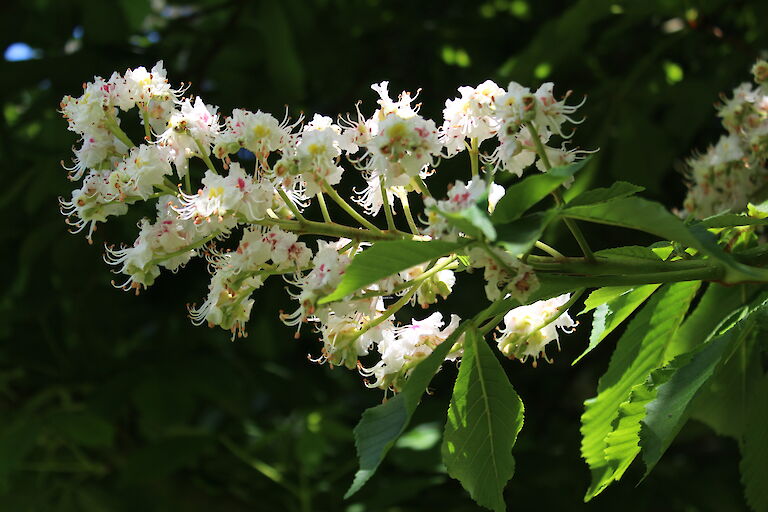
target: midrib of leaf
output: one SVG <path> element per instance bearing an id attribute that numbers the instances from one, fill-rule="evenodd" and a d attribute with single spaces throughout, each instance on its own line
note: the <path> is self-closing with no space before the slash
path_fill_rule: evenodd
<path id="1" fill-rule="evenodd" d="M 491 435 L 489 437 L 489 441 L 491 448 L 491 453 L 495 455 L 496 452 L 493 440 L 494 439 L 493 432 L 492 421 L 490 411 L 490 405 L 488 402 L 488 396 L 482 366 L 480 363 L 480 359 L 477 348 L 475 346 L 475 354 L 474 361 L 478 372 L 480 385 L 481 386 L 483 402 L 485 408 L 484 413 L 488 425 L 488 429 Z M 490 459 L 492 459 L 494 474 L 496 481 L 500 478 L 495 456 Z M 477 344 L 485 341 L 477 336 L 473 336 L 473 343 Z"/>

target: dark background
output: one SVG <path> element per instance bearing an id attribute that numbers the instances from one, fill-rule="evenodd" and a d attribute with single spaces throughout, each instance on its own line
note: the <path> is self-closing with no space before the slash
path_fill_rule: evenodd
<path id="1" fill-rule="evenodd" d="M 588 96 L 582 111 L 587 118 L 573 139 L 580 148 L 600 150 L 575 187 L 601 186 L 620 178 L 646 187 L 646 196 L 677 208 L 685 195 L 682 162 L 695 149 L 704 150 L 722 132 L 712 106 L 720 94 L 749 79 L 749 66 L 768 46 L 768 2 L 730 0 L 613 2 L 598 0 L 571 2 L 519 0 L 447 1 L 212 1 L 181 4 L 144 0 L 32 0 L 2 4 L 0 49 L 21 41 L 32 49 L 32 59 L 17 61 L 9 50 L 0 65 L 0 133 L 2 276 L 0 307 L 0 511 L 272 510 L 365 511 L 477 510 L 467 494 L 439 466 L 439 434 L 456 369 L 449 366 L 436 379 L 409 432 L 364 490 L 347 502 L 341 498 L 357 466 L 351 431 L 363 410 L 381 401 L 381 392 L 365 388 L 355 373 L 309 364 L 305 355 L 319 348 L 308 330 L 298 342 L 277 319 L 278 309 L 291 307 L 278 279 L 257 293 L 248 338 L 232 342 L 225 331 L 191 327 L 183 305 L 204 298 L 208 281 L 202 265 L 194 263 L 177 275 L 166 274 L 138 298 L 110 287 L 111 274 L 101 259 L 102 243 L 131 242 L 136 235 L 135 218 L 122 218 L 98 228 L 93 246 L 67 232 L 56 201 L 73 188 L 59 162 L 69 160 L 75 137 L 55 110 L 63 94 L 79 95 L 83 81 L 164 59 L 171 82 L 192 81 L 190 91 L 227 112 L 236 107 L 275 112 L 342 114 L 363 98 L 365 114 L 375 108 L 371 83 L 390 79 L 392 92 L 422 88 L 423 113 L 439 122 L 443 104 L 462 85 L 475 85 L 490 77 L 504 87 L 510 79 L 536 88 L 541 81 L 555 80 L 557 95 L 573 89 L 575 100 Z M 616 338 L 611 338 L 576 368 L 569 364 L 585 347 L 590 319 L 585 316 L 578 334 L 562 339 L 563 351 L 537 369 L 506 361 L 509 377 L 526 404 L 526 421 L 516 447 L 517 473 L 505 492 L 510 510 L 743 510 L 735 441 L 715 437 L 702 424 L 690 423 L 650 477 L 637 486 L 643 467 L 633 467 L 623 480 L 587 505 L 581 503 L 590 475 L 579 455 L 579 420 L 583 400 L 592 396 Z M 463 278 L 445 308 L 468 316 L 484 303 L 480 283 Z M 594 249 L 639 242 L 622 231 L 585 229 Z M 466 175 L 465 154 L 441 166 L 434 188 Z M 578 250 L 565 234 L 554 230 L 546 239 L 567 253 Z"/>

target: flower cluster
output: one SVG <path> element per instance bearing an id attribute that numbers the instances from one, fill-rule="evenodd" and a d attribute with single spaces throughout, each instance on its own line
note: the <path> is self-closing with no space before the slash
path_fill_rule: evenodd
<path id="1" fill-rule="evenodd" d="M 721 136 L 717 143 L 702 154 L 694 156 L 687 161 L 688 167 L 689 191 L 684 203 L 686 212 L 696 218 L 703 218 L 729 210 L 736 212 L 745 210 L 749 201 L 760 202 L 766 199 L 766 187 L 768 183 L 768 169 L 765 164 L 768 157 L 768 62 L 760 60 L 753 67 L 754 84 L 743 83 L 734 89 L 732 97 L 726 98 L 717 106 L 718 114 L 727 133 Z"/>
<path id="2" fill-rule="evenodd" d="M 194 257 L 205 257 L 211 277 L 207 295 L 201 304 L 188 306 L 191 322 L 223 328 L 243 337 L 254 304 L 253 293 L 272 276 L 282 276 L 297 307 L 279 316 L 299 336 L 308 329 L 316 333 L 321 345 L 314 360 L 358 370 L 372 387 L 400 390 L 415 366 L 455 332 L 462 319 L 431 310 L 415 319 L 397 319 L 408 306 L 427 310 L 453 293 L 458 272 L 482 268 L 486 294 L 490 302 L 511 298 L 524 304 L 539 285 L 535 272 L 520 257 L 460 229 L 451 219 L 479 207 L 490 213 L 506 190 L 492 180 L 498 171 L 519 175 L 539 158 L 538 171 L 573 161 L 579 153 L 546 145 L 554 134 L 567 141 L 563 128 L 577 108 L 553 97 L 553 84 L 543 84 L 535 93 L 513 82 L 505 90 L 489 80 L 475 87 L 460 87 L 458 98 L 446 101 L 442 125 L 421 116 L 413 94 L 403 92 L 393 100 L 386 81 L 372 86 L 379 105 L 368 118 L 357 105 L 355 116 L 335 119 L 316 114 L 308 122 L 235 108 L 228 117 L 200 98 L 184 97 L 185 89 L 170 86 L 161 61 L 149 71 L 142 67 L 85 84 L 82 96 L 62 99 L 61 112 L 80 139 L 68 178 L 82 182 L 69 199 L 60 199 L 61 208 L 75 232 L 86 229 L 89 242 L 97 223 L 126 213 L 132 204 L 155 201 L 156 217 L 142 219 L 133 245 L 107 248 L 105 258 L 124 278 L 116 286 L 137 291 L 152 285 L 164 268 L 175 272 Z M 358 254 L 379 240 L 453 241 L 458 249 L 401 270 L 353 291 L 341 300 L 325 303 L 321 300 L 337 289 Z M 544 356 L 544 345 L 558 338 L 553 326 L 572 327 L 559 299 L 510 310 L 498 345 L 504 354 L 520 358 Z M 433 199 L 426 182 L 442 161 L 468 149 L 470 153 L 471 180 L 454 182 L 443 199 Z M 362 186 L 351 200 L 362 208 L 361 214 L 334 189 L 349 172 L 344 159 L 359 173 Z M 142 143 L 136 146 L 120 118 L 135 109 L 134 118 L 143 128 Z M 333 221 L 325 198 L 333 202 L 358 224 L 349 225 Z M 423 216 L 413 216 L 409 202 L 410 194 L 421 195 L 426 209 Z M 461 357 L 463 337 L 456 338 L 447 354 L 450 361 Z M 399 200 L 408 231 L 397 228 L 395 199 Z M 308 220 L 304 215 L 313 203 L 321 210 L 323 221 Z M 498 146 L 481 156 L 480 144 L 495 138 Z M 385 230 L 374 223 L 383 209 L 388 224 Z M 480 158 L 495 170 L 480 173 Z M 236 160 L 244 151 L 253 157 Z"/>

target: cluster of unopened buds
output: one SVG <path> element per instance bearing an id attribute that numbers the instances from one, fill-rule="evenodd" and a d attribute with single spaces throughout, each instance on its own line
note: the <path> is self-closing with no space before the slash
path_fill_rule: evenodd
<path id="1" fill-rule="evenodd" d="M 689 191 L 684 204 L 686 212 L 696 218 L 705 218 L 726 211 L 741 212 L 750 201 L 763 201 L 768 193 L 768 170 L 765 163 L 768 158 L 768 62 L 759 59 L 752 69 L 754 84 L 746 82 L 735 88 L 731 98 L 724 97 L 721 103 L 717 105 L 718 114 L 727 133 L 721 136 L 717 143 L 702 154 L 696 155 L 688 160 Z"/>
<path id="2" fill-rule="evenodd" d="M 468 237 L 442 214 L 462 213 L 483 198 L 490 212 L 505 190 L 493 178 L 508 173 L 518 176 L 535 164 L 540 172 L 572 162 L 581 155 L 565 146 L 570 134 L 564 128 L 577 108 L 555 98 L 551 82 L 534 91 L 513 82 L 505 90 L 489 80 L 475 87 L 461 87 L 457 98 L 446 101 L 441 126 L 421 115 L 412 95 L 404 91 L 393 101 L 386 82 L 372 85 L 379 105 L 369 117 L 360 112 L 338 119 L 317 115 L 310 119 L 280 120 L 265 112 L 235 109 L 227 118 L 198 98 L 184 97 L 185 89 L 170 86 L 161 61 L 150 70 L 141 67 L 85 84 L 82 96 L 62 99 L 61 112 L 80 139 L 68 177 L 82 183 L 60 206 L 74 232 L 84 231 L 90 243 L 98 223 L 126 213 L 132 204 L 155 201 L 157 215 L 140 221 L 138 238 L 128 247 L 107 246 L 105 258 L 124 278 L 116 286 L 135 291 L 151 286 L 164 268 L 175 272 L 194 257 L 205 257 L 211 274 L 208 295 L 200 305 L 188 308 L 193 323 L 222 327 L 242 337 L 254 303 L 252 295 L 271 276 L 281 276 L 288 284 L 296 309 L 280 313 L 281 321 L 296 328 L 296 337 L 310 323 L 323 343 L 315 360 L 359 370 L 370 386 L 398 390 L 416 365 L 457 328 L 460 318 L 435 311 L 405 322 L 394 315 L 407 304 L 429 309 L 454 291 L 458 272 L 481 268 L 489 301 L 512 297 L 524 304 L 538 285 L 536 275 L 520 256 L 496 247 L 474 245 L 384 278 L 336 302 L 318 303 L 337 288 L 352 260 L 371 243 L 384 240 L 462 240 Z M 546 358 L 545 346 L 575 325 L 566 312 L 569 294 L 510 310 L 496 338 L 500 351 L 511 359 Z M 470 180 L 453 182 L 444 199 L 434 199 L 426 183 L 441 161 L 468 150 Z M 354 195 L 349 202 L 334 187 L 353 171 Z M 122 116 L 129 114 L 144 127 L 124 130 Z M 424 214 L 413 215 L 408 198 L 424 202 Z M 461 337 L 446 358 L 452 360 L 462 357 Z M 312 204 L 317 206 L 321 220 L 311 220 L 304 216 Z M 750 116 L 732 114 L 727 122 L 753 123 Z M 330 214 L 342 215 L 354 223 L 333 221 Z M 744 99 L 743 104 L 758 110 L 760 104 Z M 194 158 L 201 162 L 199 170 L 189 165 Z M 327 199 L 340 208 L 329 212 Z M 141 145 L 132 142 L 141 133 Z"/>

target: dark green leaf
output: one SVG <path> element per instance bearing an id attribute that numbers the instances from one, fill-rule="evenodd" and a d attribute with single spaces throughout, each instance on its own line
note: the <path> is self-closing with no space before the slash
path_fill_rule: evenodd
<path id="1" fill-rule="evenodd" d="M 609 201 L 633 195 L 646 189 L 645 188 L 627 182 L 619 181 L 606 188 L 599 188 L 583 192 L 567 203 L 569 207 L 593 204 Z"/>
<path id="2" fill-rule="evenodd" d="M 497 243 L 510 253 L 516 255 L 520 255 L 525 253 L 533 247 L 536 241 L 540 239 L 549 222 L 555 217 L 556 212 L 550 210 L 545 212 L 539 212 L 522 217 L 506 224 L 496 226 L 497 239 Z"/>
<path id="3" fill-rule="evenodd" d="M 765 298 L 759 298 L 757 304 L 747 309 L 741 319 L 724 333 L 694 352 L 679 356 L 670 366 L 671 377 L 657 388 L 656 398 L 646 406 L 646 416 L 642 423 L 641 438 L 642 456 L 647 468 L 646 475 L 650 472 L 666 450 L 689 416 L 692 401 L 712 375 L 723 357 L 729 355 L 733 349 L 742 345 L 758 323 L 763 320 L 762 311 L 766 303 Z"/>
<path id="4" fill-rule="evenodd" d="M 768 475 L 768 375 L 764 375 L 754 386 L 747 415 L 743 443 L 741 448 L 742 456 L 740 464 L 741 477 L 747 502 L 755 512 L 768 512 L 768 487 L 766 483 L 766 475 Z"/>
<path id="5" fill-rule="evenodd" d="M 354 431 L 355 443 L 357 449 L 360 465 L 352 483 L 345 495 L 345 499 L 356 493 L 372 476 L 389 450 L 405 430 L 429 383 L 441 365 L 453 345 L 467 327 L 468 323 L 464 322 L 442 343 L 435 348 L 433 352 L 416 366 L 400 393 L 381 405 L 366 410 Z"/>
<path id="6" fill-rule="evenodd" d="M 80 445 L 92 447 L 102 447 L 111 445 L 113 439 L 114 433 L 112 425 L 101 417 L 88 410 L 80 412 L 62 413 L 53 416 L 51 419 L 52 426 L 55 431 L 66 436 Z"/>
<path id="7" fill-rule="evenodd" d="M 746 215 L 731 213 L 723 213 L 703 219 L 699 224 L 700 225 L 707 228 L 723 228 L 740 226 L 759 225 L 764 225 L 768 224 L 768 218 L 760 219 L 754 217 L 750 217 Z"/>
<path id="8" fill-rule="evenodd" d="M 477 503 L 498 512 L 506 510 L 503 497 L 503 489 L 513 474 L 515 465 L 511 451 L 523 423 L 523 404 L 511 385 L 496 357 L 477 330 L 469 330 L 465 339 L 463 359 L 450 403 L 442 448 L 443 459 L 450 475 L 459 480 Z"/>
<path id="9" fill-rule="evenodd" d="M 529 176 L 510 186 L 503 197 L 498 202 L 491 217 L 494 224 L 506 224 L 520 217 L 524 212 L 547 196 L 587 164 L 588 158 L 566 166 L 556 167 L 545 173 Z"/>
<path id="10" fill-rule="evenodd" d="M 485 238 L 492 241 L 496 239 L 496 232 L 493 224 L 487 213 L 479 208 L 477 205 L 473 205 L 458 212 L 445 212 L 435 208 L 436 212 L 454 226 L 464 233 L 477 239 Z"/>

